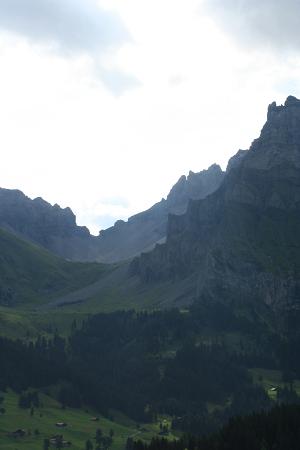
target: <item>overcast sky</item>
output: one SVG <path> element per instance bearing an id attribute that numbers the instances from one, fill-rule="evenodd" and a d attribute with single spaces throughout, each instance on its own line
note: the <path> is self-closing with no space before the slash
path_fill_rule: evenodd
<path id="1" fill-rule="evenodd" d="M 296 0 L 188 0 L 0 0 L 0 140 L 1 158 L 0 187 L 21 189 L 32 198 L 41 196 L 49 202 L 71 207 L 77 216 L 79 224 L 87 225 L 94 233 L 113 224 L 116 219 L 125 218 L 148 207 L 165 196 L 179 177 L 190 170 L 199 171 L 216 162 L 225 168 L 228 158 L 240 148 L 248 148 L 252 140 L 258 136 L 266 118 L 267 105 L 274 100 L 281 104 L 289 94 L 300 96 L 300 2 Z"/>

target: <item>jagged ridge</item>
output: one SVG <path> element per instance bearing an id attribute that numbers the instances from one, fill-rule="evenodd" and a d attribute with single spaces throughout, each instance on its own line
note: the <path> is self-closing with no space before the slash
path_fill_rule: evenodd
<path id="1" fill-rule="evenodd" d="M 177 214 L 182 214 L 186 211 L 188 203 L 190 199 L 199 199 L 204 198 L 216 190 L 220 185 L 224 177 L 224 173 L 218 165 L 214 164 L 206 170 L 196 173 L 190 172 L 188 176 L 182 176 L 171 190 L 166 200 L 164 199 L 147 210 L 129 218 L 128 222 L 118 221 L 115 226 L 101 232 L 99 238 L 99 253 L 101 261 L 110 262 L 114 262 L 131 258 L 143 252 L 151 250 L 157 242 L 162 242 L 166 238 L 168 216 L 170 213 Z"/>
<path id="2" fill-rule="evenodd" d="M 139 274 L 144 281 L 185 278 L 193 274 L 197 273 L 197 282 L 194 286 L 195 298 L 208 297 L 222 299 L 229 301 L 262 301 L 273 306 L 297 307 L 300 302 L 300 123 L 300 101 L 293 97 L 288 97 L 285 105 L 277 106 L 274 102 L 269 108 L 267 122 L 262 130 L 260 138 L 254 141 L 249 151 L 244 152 L 238 163 L 231 167 L 224 181 L 218 190 L 204 200 L 190 202 L 187 213 L 181 216 L 169 216 L 167 244 L 157 246 L 153 252 L 143 255 L 132 263 L 131 268 L 132 273 Z"/>
<path id="3" fill-rule="evenodd" d="M 156 204 L 148 210 L 129 218 L 128 222 L 119 221 L 112 227 L 101 232 L 98 237 L 92 236 L 86 227 L 77 226 L 75 216 L 70 208 L 63 209 L 56 205 L 52 206 L 41 198 L 31 199 L 27 197 L 20 191 L 16 190 L 0 189 L 0 227 L 5 229 L 42 246 L 54 253 L 69 260 L 80 261 L 94 261 L 110 263 L 128 259 L 139 254 L 143 251 L 152 249 L 156 243 L 165 239 L 167 228 L 168 213 L 180 214 L 186 211 L 187 205 L 190 198 L 203 198 L 215 190 L 221 184 L 224 174 L 219 166 L 213 165 L 207 170 L 197 173 L 190 172 L 188 177 L 182 176 L 172 189 L 167 198 Z"/>

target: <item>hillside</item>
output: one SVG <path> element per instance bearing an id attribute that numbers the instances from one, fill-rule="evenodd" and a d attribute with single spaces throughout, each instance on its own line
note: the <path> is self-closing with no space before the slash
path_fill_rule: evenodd
<path id="1" fill-rule="evenodd" d="M 38 304 L 51 298 L 55 295 L 66 293 L 89 284 L 100 278 L 108 269 L 102 265 L 94 263 L 74 263 L 66 261 L 52 254 L 39 246 L 29 243 L 0 228 L 0 305 L 5 306 L 10 306 L 34 304 Z"/>
<path id="2" fill-rule="evenodd" d="M 244 153 L 232 166 L 220 188 L 206 199 L 191 201 L 186 214 L 179 216 L 170 216 L 166 244 L 157 246 L 154 251 L 135 259 L 131 266 L 132 273 L 139 275 L 144 282 L 155 282 L 165 280 L 183 280 L 194 274 L 197 280 L 194 284 L 193 291 L 196 298 L 208 298 L 221 299 L 231 302 L 249 302 L 259 301 L 276 308 L 297 308 L 299 304 L 300 280 L 300 131 L 300 101 L 293 97 L 288 97 L 284 105 L 278 106 L 274 103 L 269 107 L 268 118 L 259 138 L 254 141 L 249 151 Z"/>
<path id="3" fill-rule="evenodd" d="M 72 450 L 84 450 L 87 439 L 95 443 L 96 430 L 100 428 L 104 435 L 108 436 L 113 429 L 113 441 L 111 446 L 111 450 L 124 450 L 128 437 L 137 437 L 142 438 L 145 442 L 150 441 L 152 437 L 158 436 L 159 428 L 159 424 L 147 424 L 147 431 L 141 431 L 136 427 L 136 423 L 125 416 L 119 414 L 116 420 L 111 420 L 102 416 L 99 417 L 99 421 L 92 421 L 91 418 L 98 415 L 96 411 L 92 409 L 87 410 L 85 409 L 66 408 L 62 411 L 61 404 L 48 395 L 40 394 L 40 406 L 36 409 L 31 417 L 29 409 L 23 409 L 18 406 L 18 395 L 8 390 L 4 395 L 4 401 L 3 405 L 6 411 L 5 415 L 2 416 L 0 422 L 0 450 L 15 450 L 16 446 L 25 450 L 42 450 L 44 439 L 48 439 L 53 436 L 57 435 L 59 431 L 55 425 L 56 422 L 65 421 L 68 425 L 62 432 L 64 439 L 72 443 Z M 28 433 L 22 438 L 13 438 L 8 435 L 18 428 L 23 429 Z"/>

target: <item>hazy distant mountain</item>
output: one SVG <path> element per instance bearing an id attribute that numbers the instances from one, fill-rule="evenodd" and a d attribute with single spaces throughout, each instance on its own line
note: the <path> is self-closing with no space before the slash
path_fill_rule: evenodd
<path id="1" fill-rule="evenodd" d="M 225 174 L 218 165 L 214 164 L 206 170 L 196 173 L 190 172 L 188 176 L 182 176 L 173 187 L 166 199 L 163 199 L 146 211 L 140 213 L 130 218 L 127 222 L 119 221 L 112 227 L 99 233 L 99 261 L 114 262 L 127 259 L 153 248 L 156 243 L 164 241 L 166 236 L 168 216 L 170 213 L 175 214 L 183 214 L 186 210 L 190 199 L 200 199 L 204 198 L 216 190 L 220 185 L 223 180 Z"/>
<path id="2" fill-rule="evenodd" d="M 240 153 L 230 163 L 228 173 L 219 189 L 207 198 L 190 202 L 186 215 L 169 217 L 167 240 L 166 244 L 158 245 L 153 251 L 135 259 L 131 266 L 132 273 L 138 274 L 146 281 L 186 279 L 192 275 L 198 280 L 194 284 L 194 296 L 222 299 L 232 302 L 236 301 L 261 300 L 270 305 L 293 307 L 300 304 L 300 101 L 293 97 L 288 97 L 284 105 L 278 106 L 274 102 L 269 106 L 267 122 L 263 128 L 260 137 L 254 141 L 249 151 Z"/>
<path id="3" fill-rule="evenodd" d="M 219 166 L 213 165 L 207 170 L 197 173 L 190 172 L 188 177 L 182 176 L 172 189 L 167 198 L 158 203 L 148 210 L 132 217 L 127 222 L 119 221 L 112 227 L 100 233 L 99 237 L 92 236 L 87 228 L 76 225 L 76 218 L 70 208 L 63 209 L 56 205 L 52 206 L 41 198 L 31 199 L 27 197 L 20 191 L 16 190 L 0 189 L 0 226 L 22 237 L 40 245 L 60 256 L 75 261 L 89 261 L 114 262 L 130 258 L 152 248 L 159 241 L 165 238 L 166 234 L 168 213 L 180 214 L 185 212 L 189 199 L 203 198 L 215 190 L 221 184 L 224 174 Z"/>

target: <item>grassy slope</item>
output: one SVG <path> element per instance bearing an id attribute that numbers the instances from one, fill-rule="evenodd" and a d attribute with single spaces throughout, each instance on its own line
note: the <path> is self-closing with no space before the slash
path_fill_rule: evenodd
<path id="1" fill-rule="evenodd" d="M 110 312 L 120 309 L 153 309 L 170 306 L 178 298 L 185 298 L 190 286 L 189 280 L 179 286 L 170 282 L 154 285 L 142 286 L 137 279 L 128 277 L 128 265 L 107 265 L 92 263 L 75 263 L 64 260 L 38 246 L 23 240 L 0 228 L 0 335 L 15 337 L 23 337 L 27 334 L 33 336 L 40 332 L 44 333 L 51 329 L 58 328 L 61 333 L 65 334 L 69 331 L 71 323 L 75 317 L 79 322 L 92 313 L 103 312 Z M 3 294 L 1 299 L 1 289 L 5 291 L 8 287 L 14 293 L 12 305 L 6 308 Z"/>
<path id="2" fill-rule="evenodd" d="M 0 286 L 6 288 L 10 288 L 14 291 L 16 303 L 24 306 L 37 304 L 50 299 L 57 295 L 61 295 L 89 284 L 97 280 L 105 271 L 109 270 L 108 267 L 101 264 L 73 263 L 66 261 L 35 245 L 20 239 L 14 235 L 4 230 L 0 229 Z"/>
<path id="3" fill-rule="evenodd" d="M 159 432 L 159 424 L 144 425 L 138 430 L 135 423 L 126 417 L 116 414 L 114 422 L 101 417 L 99 422 L 94 422 L 89 419 L 97 414 L 93 410 L 86 411 L 78 409 L 67 409 L 63 410 L 57 402 L 51 398 L 45 395 L 40 396 L 43 405 L 40 409 L 36 409 L 34 414 L 31 418 L 29 411 L 21 409 L 17 406 L 18 399 L 15 393 L 10 392 L 5 395 L 4 407 L 6 408 L 6 413 L 0 417 L 0 450 L 41 450 L 43 447 L 43 440 L 57 434 L 63 434 L 64 438 L 72 442 L 71 449 L 78 450 L 83 450 L 87 439 L 93 440 L 97 428 L 101 428 L 104 434 L 108 436 L 110 429 L 114 430 L 114 441 L 112 446 L 112 450 L 119 450 L 124 449 L 127 438 L 132 436 L 138 437 L 144 440 L 148 441 Z M 14 439 L 7 436 L 8 433 L 19 428 L 31 431 L 31 435 L 21 439 Z M 60 431 L 54 424 L 59 421 L 67 422 L 68 426 Z M 40 433 L 37 437 L 33 434 L 37 428 Z M 174 440 L 174 436 L 170 435 L 169 438 Z"/>
<path id="4" fill-rule="evenodd" d="M 149 424 L 142 424 L 137 428 L 135 422 L 123 415 L 117 412 L 113 412 L 114 422 L 101 416 L 99 422 L 94 422 L 89 419 L 97 414 L 93 409 L 62 409 L 59 403 L 46 395 L 41 394 L 40 398 L 42 405 L 39 409 L 35 409 L 34 415 L 31 416 L 29 410 L 20 409 L 18 406 L 18 398 L 16 394 L 10 391 L 5 396 L 4 406 L 6 410 L 5 414 L 0 416 L 0 450 L 42 450 L 43 440 L 59 433 L 64 435 L 64 438 L 72 442 L 72 449 L 77 450 L 83 450 L 86 440 L 90 439 L 94 442 L 93 438 L 97 428 L 101 428 L 104 434 L 108 434 L 112 428 L 114 431 L 114 441 L 112 446 L 112 450 L 119 450 L 124 449 L 127 438 L 132 437 L 139 438 L 146 441 L 150 441 L 152 437 L 158 436 L 159 430 L 159 421 L 165 420 L 170 426 L 170 420 L 166 417 L 160 417 L 157 423 Z M 274 386 L 283 386 L 281 379 L 281 373 L 278 371 L 254 369 L 250 371 L 254 377 L 254 379 L 264 387 L 274 401 L 277 394 L 270 392 L 270 388 Z M 31 431 L 31 435 L 17 440 L 7 436 L 7 434 L 18 428 Z M 61 431 L 55 427 L 55 423 L 59 421 L 67 422 L 68 426 Z M 298 379 L 295 383 L 296 392 L 300 393 L 300 382 Z M 176 439 L 176 436 L 170 434 L 167 439 Z M 38 429 L 40 434 L 35 437 L 34 430 Z M 218 405 L 210 405 L 212 410 Z"/>

